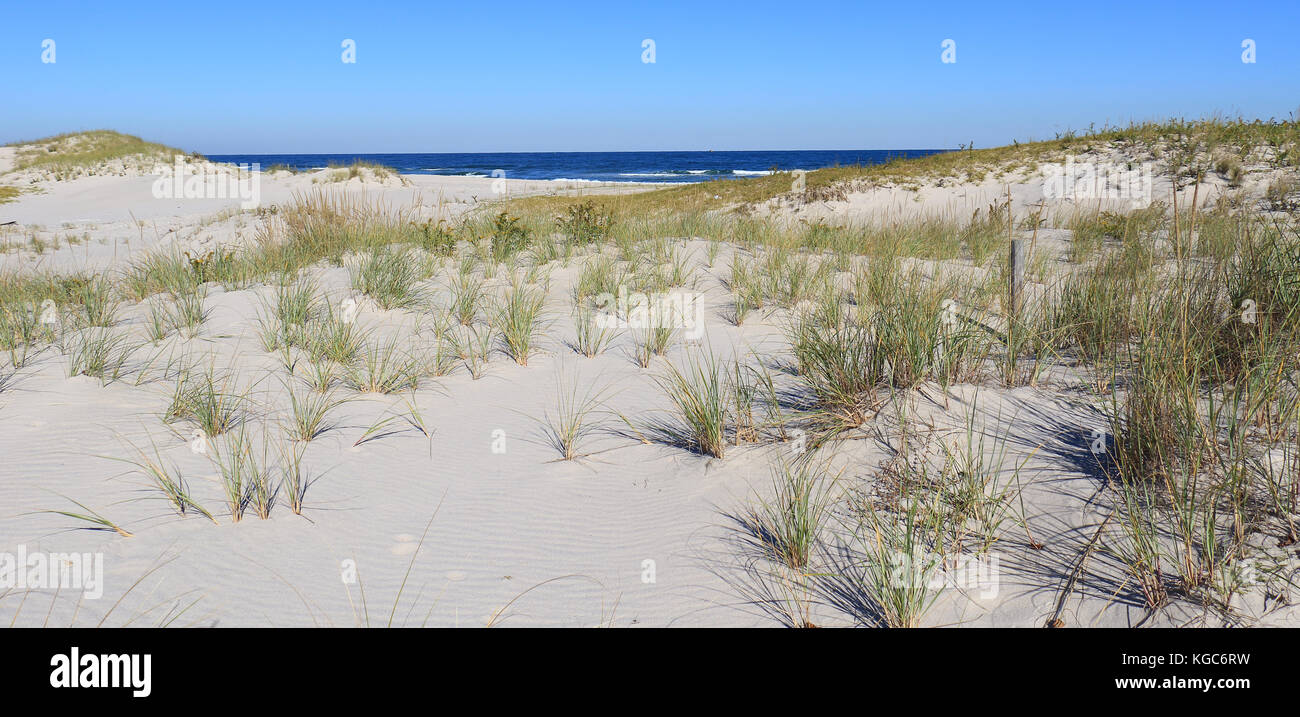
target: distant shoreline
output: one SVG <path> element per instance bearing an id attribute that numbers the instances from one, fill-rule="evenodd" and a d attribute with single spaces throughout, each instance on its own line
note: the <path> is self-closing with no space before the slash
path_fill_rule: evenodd
<path id="1" fill-rule="evenodd" d="M 277 168 L 300 172 L 347 166 L 358 163 L 385 167 L 399 174 L 520 179 L 557 181 L 672 184 L 766 176 L 774 171 L 813 170 L 838 166 L 865 166 L 881 164 L 894 159 L 927 156 L 952 150 L 917 149 L 913 150 L 853 150 L 602 152 L 409 153 L 327 154 L 208 154 L 211 161 L 235 164 L 258 164 L 264 169 Z"/>

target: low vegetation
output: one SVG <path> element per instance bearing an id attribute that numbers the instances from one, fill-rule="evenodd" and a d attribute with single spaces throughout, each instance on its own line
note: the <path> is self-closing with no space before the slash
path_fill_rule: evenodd
<path id="1" fill-rule="evenodd" d="M 431 436 L 415 400 L 431 384 L 532 371 L 552 360 L 620 366 L 657 386 L 657 410 L 626 415 L 615 433 L 711 466 L 774 452 L 771 489 L 738 520 L 791 606 L 789 624 L 810 625 L 815 592 L 851 590 L 861 601 L 860 622 L 901 627 L 921 626 L 940 593 L 934 580 L 958 561 L 1000 550 L 1040 554 L 1022 507 L 1027 454 L 1010 430 L 986 431 L 973 404 L 946 433 L 914 416 L 918 404 L 946 417 L 958 388 L 1006 396 L 1052 395 L 1095 412 L 1098 429 L 1058 424 L 1053 435 L 1080 435 L 1067 475 L 1096 482 L 1096 554 L 1119 571 L 1107 588 L 1114 599 L 1151 611 L 1192 604 L 1237 625 L 1245 571 L 1300 541 L 1300 232 L 1289 174 L 1300 159 L 1296 123 L 1217 121 L 1136 125 L 989 150 L 963 150 L 869 167 L 839 167 L 808 173 L 805 196 L 789 198 L 789 175 L 676 187 L 629 195 L 513 199 L 444 223 L 340 192 L 312 191 L 260 219 L 251 243 L 198 256 L 170 250 L 140 256 L 118 272 L 63 274 L 6 269 L 0 276 L 0 389 L 48 352 L 65 357 L 69 373 L 111 384 L 138 373 L 171 389 L 161 416 L 210 440 L 228 518 L 270 517 L 279 504 L 301 514 L 307 484 L 304 446 L 345 426 L 336 418 L 345 405 L 404 397 L 408 408 L 373 423 L 353 448 L 405 430 Z M 1134 209 L 1086 207 L 1052 216 L 996 203 L 971 215 L 847 225 L 760 218 L 757 203 L 833 197 L 856 187 L 982 177 L 992 166 L 1009 173 L 1070 154 L 1117 147 L 1151 155 L 1194 192 L 1211 172 L 1237 187 L 1256 181 L 1256 205 L 1223 201 L 1211 208 L 1159 201 Z M 213 285 L 258 292 L 257 339 L 288 400 L 261 408 L 234 372 L 175 358 L 168 352 L 217 339 L 209 320 Z M 573 380 L 557 382 L 556 403 L 540 420 L 547 443 L 564 462 L 587 457 L 607 395 Z M 692 338 L 682 325 L 629 323 L 609 296 L 710 291 L 723 302 L 703 309 L 718 333 Z M 155 453 L 130 460 L 178 515 L 201 511 L 178 472 Z M 1009 295 L 1006 236 L 1036 238 L 1044 227 L 1059 232 L 1056 245 L 1035 248 L 1024 297 Z M 849 473 L 831 466 L 846 442 L 873 442 L 887 459 Z M 548 341 L 553 309 L 568 310 L 564 343 Z M 279 416 L 277 441 L 256 424 L 261 412 Z M 320 269 L 342 267 L 350 281 L 318 282 Z M 1264 590 L 1280 591 L 1292 576 L 1280 567 Z M 77 518 L 111 530 L 117 525 L 82 511 Z M 739 337 L 731 350 L 708 343 L 717 335 Z M 69 158 L 83 150 L 55 144 Z"/>

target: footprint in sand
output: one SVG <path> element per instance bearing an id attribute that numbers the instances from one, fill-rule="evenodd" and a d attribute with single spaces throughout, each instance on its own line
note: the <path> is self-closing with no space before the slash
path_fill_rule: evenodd
<path id="1" fill-rule="evenodd" d="M 419 545 L 415 536 L 408 534 L 401 534 L 394 537 L 395 543 L 390 549 L 391 554 L 400 556 L 413 554 L 418 550 Z"/>

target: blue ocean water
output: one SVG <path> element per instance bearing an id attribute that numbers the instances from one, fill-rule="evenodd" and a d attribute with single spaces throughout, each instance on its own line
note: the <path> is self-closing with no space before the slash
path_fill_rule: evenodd
<path id="1" fill-rule="evenodd" d="M 710 151 L 648 152 L 578 152 L 379 154 L 297 154 L 209 155 L 213 161 L 241 164 L 259 163 L 264 169 L 274 165 L 284 165 L 302 170 L 318 169 L 335 164 L 348 165 L 358 159 L 395 167 L 400 173 L 491 177 L 502 176 L 507 178 L 615 182 L 691 182 L 765 175 L 774 169 L 785 171 L 796 169 L 811 170 L 835 166 L 879 164 L 894 158 L 923 156 L 951 150 L 919 149 L 913 150 Z"/>

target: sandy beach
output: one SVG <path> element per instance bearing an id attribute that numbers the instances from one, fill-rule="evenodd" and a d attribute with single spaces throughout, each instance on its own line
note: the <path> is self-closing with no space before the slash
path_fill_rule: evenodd
<path id="1" fill-rule="evenodd" d="M 7 276 L 99 276 L 115 282 L 106 316 L 53 301 L 33 342 L 0 363 L 0 552 L 102 556 L 102 584 L 82 591 L 0 587 L 0 624 L 28 626 L 879 626 L 896 620 L 871 578 L 870 547 L 852 543 L 853 530 L 909 475 L 957 481 L 982 464 L 975 508 L 938 526 L 948 551 L 917 569 L 930 588 L 913 624 L 938 626 L 1294 625 L 1298 614 L 1269 589 L 1229 589 L 1225 606 L 1189 595 L 1170 597 L 1153 610 L 1121 549 L 1107 547 L 1124 505 L 1097 464 L 1096 438 L 1112 430 L 1096 370 L 1076 359 L 1038 355 L 1030 378 L 998 382 L 988 367 L 872 395 L 863 420 L 826 434 L 792 341 L 794 327 L 826 307 L 815 288 L 740 313 L 738 266 L 760 267 L 776 249 L 740 239 L 736 224 L 719 236 L 630 233 L 628 241 L 571 242 L 533 234 L 527 249 L 501 257 L 493 236 L 465 230 L 447 253 L 417 248 L 397 256 L 413 273 L 396 293 L 368 284 L 382 250 L 359 248 L 295 271 L 286 280 L 204 278 L 214 265 L 297 236 L 329 206 L 400 219 L 405 227 L 450 226 L 535 201 L 633 200 L 655 187 L 412 175 L 322 181 L 329 171 L 261 174 L 259 206 L 242 210 L 238 199 L 156 198 L 158 175 L 137 167 L 58 181 L 13 168 L 15 148 L 0 149 L 0 182 L 23 190 L 0 208 L 0 271 Z M 928 220 L 963 222 L 1010 196 L 1012 217 L 1063 217 L 1010 230 L 1049 263 L 1067 264 L 1080 239 L 1064 218 L 1080 212 L 1138 212 L 1173 197 L 1171 174 L 1158 168 L 1144 200 L 1054 198 L 1041 170 L 1016 169 L 995 178 L 922 178 L 917 186 L 840 184 L 832 195 L 791 191 L 746 206 L 744 215 L 784 227 L 917 225 Z M 688 297 L 692 314 L 658 350 L 625 310 L 589 357 L 578 316 L 602 262 L 625 262 L 624 292 L 644 290 L 638 271 L 663 272 L 661 289 Z M 799 565 L 782 565 L 763 515 L 787 515 L 791 470 L 814 465 L 828 533 Z M 690 437 L 671 387 L 718 369 L 735 374 L 718 447 Z M 837 293 L 834 309 L 862 313 L 874 258 L 802 248 L 794 256 Z M 309 340 L 268 340 L 293 288 L 306 288 L 308 323 L 360 336 L 349 358 L 331 366 Z M 1208 215 L 1226 194 L 1258 202 L 1280 173 L 1261 166 L 1244 184 L 1216 175 L 1180 187 L 1177 202 Z M 957 254 L 947 258 L 901 255 L 891 274 L 983 276 L 999 265 Z M 1295 557 L 1269 520 L 1253 523 L 1242 544 L 1280 576 L 1295 571 Z M 191 293 L 154 289 L 169 278 L 141 271 L 158 256 L 174 256 Z M 217 421 L 178 399 L 206 379 L 209 399 L 229 410 Z M 529 297 L 537 299 L 520 349 L 509 308 Z M 1056 284 L 1040 266 L 1026 295 L 1051 298 Z M 1113 165 L 1139 159 L 1116 149 L 1093 160 Z M 755 420 L 766 384 L 773 396 L 766 418 Z M 324 407 L 304 430 L 302 402 Z M 734 216 L 735 205 L 705 216 Z"/>

